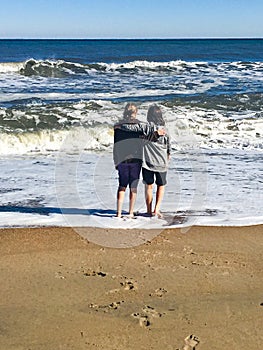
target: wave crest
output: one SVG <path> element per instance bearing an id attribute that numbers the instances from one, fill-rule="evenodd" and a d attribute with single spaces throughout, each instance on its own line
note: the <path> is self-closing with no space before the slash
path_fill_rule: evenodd
<path id="1" fill-rule="evenodd" d="M 120 73 L 131 72 L 164 72 L 175 72 L 179 73 L 185 71 L 189 72 L 196 71 L 216 70 L 220 71 L 222 70 L 231 71 L 262 70 L 263 62 L 227 62 L 223 63 L 195 62 L 190 62 L 179 60 L 164 62 L 149 61 L 143 60 L 132 61 L 124 63 L 110 63 L 100 62 L 81 64 L 82 63 L 69 62 L 62 60 L 36 60 L 32 58 L 24 62 L 6 62 L 0 63 L 0 73 L 19 73 L 26 76 L 37 76 L 63 78 L 71 75 L 82 74 L 90 74 L 96 72 L 116 72 Z"/>
<path id="2" fill-rule="evenodd" d="M 82 151 L 100 151 L 105 149 L 112 144 L 113 134 L 112 129 L 107 126 L 99 125 L 101 126 L 86 128 L 78 127 L 72 128 L 69 130 L 43 130 L 36 132 L 32 132 L 13 134 L 1 133 L 0 144 L 0 155 L 6 156 L 7 155 L 13 155 L 39 153 L 43 154 L 48 153 L 58 152 L 62 149 L 71 153 L 79 152 L 79 144 L 85 145 Z"/>

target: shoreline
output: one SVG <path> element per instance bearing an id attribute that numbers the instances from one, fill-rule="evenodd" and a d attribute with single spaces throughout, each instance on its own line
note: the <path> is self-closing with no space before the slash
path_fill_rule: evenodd
<path id="1" fill-rule="evenodd" d="M 91 349 L 123 350 L 144 349 L 183 349 L 185 338 L 193 333 L 200 341 L 196 350 L 220 350 L 228 348 L 243 350 L 258 350 L 262 346 L 263 340 L 261 329 L 263 318 L 263 283 L 262 279 L 263 259 L 263 225 L 238 227 L 225 227 L 193 226 L 185 234 L 179 229 L 165 229 L 151 239 L 138 246 L 119 248 L 107 247 L 90 242 L 76 233 L 75 228 L 65 227 L 12 228 L 0 229 L 0 275 L 2 287 L 0 291 L 1 303 L 0 350 L 39 350 L 62 349 L 78 350 Z M 131 233 L 142 235 L 155 230 L 131 230 L 92 228 L 86 228 L 90 235 Z"/>

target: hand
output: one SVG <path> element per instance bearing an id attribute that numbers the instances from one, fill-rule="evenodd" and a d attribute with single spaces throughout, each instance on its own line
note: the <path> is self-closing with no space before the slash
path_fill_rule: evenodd
<path id="1" fill-rule="evenodd" d="M 164 136 L 166 134 L 166 130 L 162 127 L 163 128 L 159 128 L 157 131 L 158 136 Z"/>

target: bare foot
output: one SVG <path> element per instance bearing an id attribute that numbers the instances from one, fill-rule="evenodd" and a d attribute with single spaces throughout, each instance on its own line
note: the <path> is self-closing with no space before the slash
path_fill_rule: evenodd
<path id="1" fill-rule="evenodd" d="M 121 215 L 117 214 L 114 216 L 112 217 L 115 218 L 121 219 L 123 217 Z"/>
<path id="2" fill-rule="evenodd" d="M 127 220 L 132 219 L 137 219 L 137 217 L 132 214 L 130 214 L 123 217 L 123 218 Z"/>
<path id="3" fill-rule="evenodd" d="M 159 212 L 153 212 L 152 215 L 158 217 L 159 219 L 163 219 L 163 214 L 162 213 L 158 211 Z"/>

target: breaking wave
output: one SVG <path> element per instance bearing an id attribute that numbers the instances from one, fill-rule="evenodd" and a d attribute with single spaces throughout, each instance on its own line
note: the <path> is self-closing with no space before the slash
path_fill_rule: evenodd
<path id="1" fill-rule="evenodd" d="M 230 62 L 222 63 L 194 62 L 188 62 L 180 60 L 165 62 L 141 61 L 141 60 L 123 63 L 93 63 L 85 64 L 63 61 L 65 60 L 40 60 L 30 59 L 23 62 L 4 62 L 0 63 L 0 73 L 18 73 L 27 76 L 39 76 L 46 77 L 63 78 L 70 75 L 83 74 L 90 74 L 93 72 L 115 72 L 120 73 L 128 71 L 141 72 L 149 71 L 150 72 L 172 72 L 180 74 L 186 71 L 191 72 L 197 71 L 214 73 L 215 69 L 219 73 L 223 71 L 236 71 L 236 73 L 245 73 L 250 70 L 253 70 L 255 74 L 263 69 L 263 62 Z"/>
<path id="2" fill-rule="evenodd" d="M 113 134 L 113 130 L 105 125 L 105 127 L 101 125 L 101 126 L 87 128 L 79 127 L 75 127 L 68 130 L 41 130 L 37 132 L 27 132 L 14 134 L 6 133 L 1 133 L 0 144 L 0 153 L 2 156 L 11 155 L 18 155 L 39 153 L 43 154 L 57 152 L 63 147 L 63 149 L 71 153 L 79 152 L 79 144 L 86 146 L 80 151 L 101 151 L 106 149 L 112 144 Z"/>
<path id="3" fill-rule="evenodd" d="M 46 153 L 59 151 L 67 138 L 68 150 L 74 152 L 80 140 L 85 144 L 85 151 L 100 151 L 111 150 L 113 142 L 113 126 L 122 116 L 125 103 L 113 103 L 109 101 L 83 101 L 78 103 L 32 104 L 0 109 L 0 154 L 22 154 L 36 152 Z M 206 109 L 195 106 L 171 104 L 167 102 L 162 102 L 162 107 L 172 142 L 173 149 L 178 150 L 201 149 L 199 148 L 218 149 L 228 148 L 239 149 L 249 149 L 257 151 L 263 151 L 263 123 L 262 112 L 241 111 L 227 112 L 214 109 Z M 149 103 L 141 103 L 138 116 L 140 120 L 144 121 Z"/>

